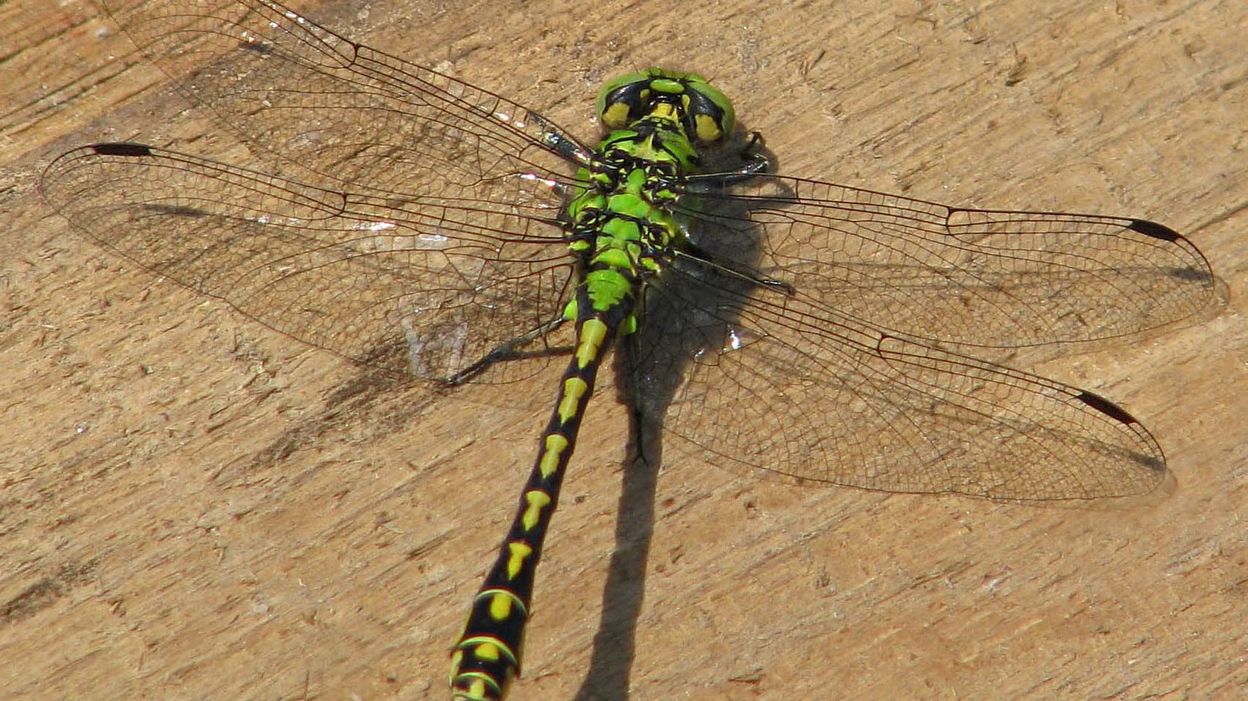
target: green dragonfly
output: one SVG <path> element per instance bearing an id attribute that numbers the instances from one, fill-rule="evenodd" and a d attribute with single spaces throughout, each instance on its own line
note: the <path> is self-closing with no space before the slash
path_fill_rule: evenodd
<path id="1" fill-rule="evenodd" d="M 1063 213 L 973 210 L 772 173 L 757 138 L 734 149 L 734 108 L 722 93 L 697 74 L 655 69 L 626 74 L 604 85 L 595 105 L 607 135 L 588 145 L 540 114 L 481 88 L 351 41 L 270 0 L 105 0 L 110 13 L 150 60 L 279 170 L 307 175 L 295 180 L 136 143 L 95 144 L 70 151 L 48 166 L 42 183 L 47 202 L 99 243 L 140 265 L 211 297 L 280 332 L 370 366 L 441 385 L 520 381 L 557 362 L 566 364 L 516 515 L 452 653 L 451 696 L 462 701 L 501 700 L 518 674 L 538 559 L 599 367 L 608 349 L 617 347 L 634 408 L 710 463 L 759 468 L 802 480 L 892 492 L 961 494 L 1016 501 L 1093 500 L 1153 493 L 1169 478 L 1161 447 L 1133 415 L 1097 394 L 963 354 L 1126 336 L 1194 317 L 1218 304 L 1214 274 L 1195 245 L 1166 226 L 1139 219 Z"/>

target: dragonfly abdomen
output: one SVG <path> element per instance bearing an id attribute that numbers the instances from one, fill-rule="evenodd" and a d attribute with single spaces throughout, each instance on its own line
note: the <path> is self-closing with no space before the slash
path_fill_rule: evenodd
<path id="1" fill-rule="evenodd" d="M 545 535 L 555 508 L 566 467 L 573 452 L 583 412 L 588 403 L 604 351 L 613 338 L 619 322 L 594 313 L 578 321 L 576 354 L 561 378 L 555 408 L 540 441 L 538 456 L 523 490 L 515 517 L 494 565 L 477 594 L 463 632 L 453 654 L 451 678 L 454 699 L 465 701 L 489 701 L 503 698 L 512 679 L 520 673 L 524 627 L 528 617 L 535 573 Z"/>
<path id="2" fill-rule="evenodd" d="M 522 493 L 513 521 L 493 566 L 474 599 L 470 615 L 452 655 L 451 685 L 454 701 L 497 701 L 504 698 L 511 681 L 520 673 L 524 630 L 529 614 L 536 567 L 579 430 L 606 349 L 619 333 L 630 333 L 636 326 L 634 313 L 640 282 L 643 241 L 648 232 L 657 231 L 666 240 L 667 227 L 612 210 L 612 201 L 632 204 L 628 191 L 646 197 L 630 186 L 625 187 L 626 200 L 614 200 L 621 192 L 592 195 L 595 201 L 583 207 L 569 247 L 579 259 L 583 276 L 564 314 L 577 322 L 574 354 L 561 379 L 552 416 L 540 439 L 538 455 Z"/>

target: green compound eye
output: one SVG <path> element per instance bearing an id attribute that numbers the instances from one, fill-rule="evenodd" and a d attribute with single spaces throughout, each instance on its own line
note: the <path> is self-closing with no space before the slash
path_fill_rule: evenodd
<path id="1" fill-rule="evenodd" d="M 701 142 L 706 143 L 719 142 L 735 129 L 735 113 L 731 103 L 725 95 L 699 75 L 690 73 L 683 75 L 690 102 L 688 109 L 694 120 L 695 126 L 694 136 Z"/>
<path id="2" fill-rule="evenodd" d="M 702 144 L 716 143 L 732 132 L 735 125 L 735 115 L 730 101 L 699 74 L 652 68 L 644 71 L 625 74 L 607 82 L 600 91 L 597 100 L 597 112 L 604 126 L 611 130 L 626 128 L 631 124 L 668 106 L 676 106 L 675 115 L 690 138 Z"/>

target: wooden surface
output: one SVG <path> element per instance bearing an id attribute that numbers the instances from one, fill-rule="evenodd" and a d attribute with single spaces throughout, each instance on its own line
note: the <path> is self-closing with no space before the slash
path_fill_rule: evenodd
<path id="1" fill-rule="evenodd" d="M 591 103 L 600 80 L 654 63 L 704 72 L 732 97 L 746 128 L 763 131 L 784 172 L 968 205 L 1094 211 L 1158 219 L 1196 240 L 1232 292 L 1224 314 L 1183 330 L 1045 363 L 1040 372 L 1107 394 L 1144 419 L 1167 450 L 1179 489 L 1155 507 L 1126 510 L 1044 509 L 971 500 L 801 488 L 669 458 L 655 486 L 630 472 L 628 507 L 618 520 L 629 428 L 608 382 L 592 405 L 540 574 L 525 671 L 513 699 L 1234 698 L 1248 682 L 1248 419 L 1248 334 L 1240 291 L 1248 279 L 1248 57 L 1243 44 L 1248 8 L 1243 2 L 963 3 L 690 3 L 673 19 L 656 3 L 445 3 L 353 1 L 307 12 L 335 29 L 530 104 L 586 138 L 595 134 Z M 136 139 L 249 163 L 208 117 L 165 92 L 164 78 L 86 1 L 0 3 L 0 301 L 0 697 L 78 699 L 443 699 L 448 649 L 501 536 L 554 391 L 553 377 L 502 389 L 465 388 L 447 396 L 381 384 L 357 367 L 279 335 L 100 251 L 45 208 L 35 189 L 39 170 L 60 151 L 90 141 Z"/>

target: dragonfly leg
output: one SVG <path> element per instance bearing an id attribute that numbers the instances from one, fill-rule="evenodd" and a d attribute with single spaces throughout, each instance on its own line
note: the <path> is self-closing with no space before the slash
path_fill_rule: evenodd
<path id="1" fill-rule="evenodd" d="M 479 359 L 445 380 L 446 385 L 457 386 L 469 381 L 478 376 L 494 364 L 499 362 L 552 355 L 566 355 L 573 350 L 572 346 L 557 348 L 545 348 L 534 350 L 526 350 L 522 348 L 537 339 L 553 331 L 568 320 L 560 315 L 519 336 L 512 338 L 497 346 Z"/>
<path id="2" fill-rule="evenodd" d="M 742 149 L 739 155 L 743 162 L 742 166 L 738 169 L 737 174 L 743 178 L 747 178 L 768 172 L 771 166 L 770 161 L 762 151 L 765 143 L 760 132 L 753 131 L 750 139 Z"/>
<path id="3" fill-rule="evenodd" d="M 771 161 L 762 151 L 764 143 L 762 135 L 755 130 L 738 155 L 742 163 L 733 170 L 723 172 L 703 174 L 687 178 L 685 182 L 685 191 L 693 194 L 718 192 L 734 185 L 742 183 L 771 171 Z"/>
<path id="4" fill-rule="evenodd" d="M 677 255 L 688 259 L 697 260 L 713 269 L 717 273 L 743 280 L 752 285 L 772 289 L 788 296 L 795 294 L 796 290 L 790 283 L 774 278 L 763 276 L 760 272 L 744 266 L 738 262 L 719 257 L 692 241 L 687 241 L 686 251 L 678 251 Z"/>
<path id="5" fill-rule="evenodd" d="M 580 165 L 587 166 L 594 164 L 597 160 L 596 156 L 582 146 L 574 139 L 567 136 L 537 115 L 530 112 L 530 118 L 543 127 L 544 131 L 541 137 L 544 145 L 556 154 Z"/>

